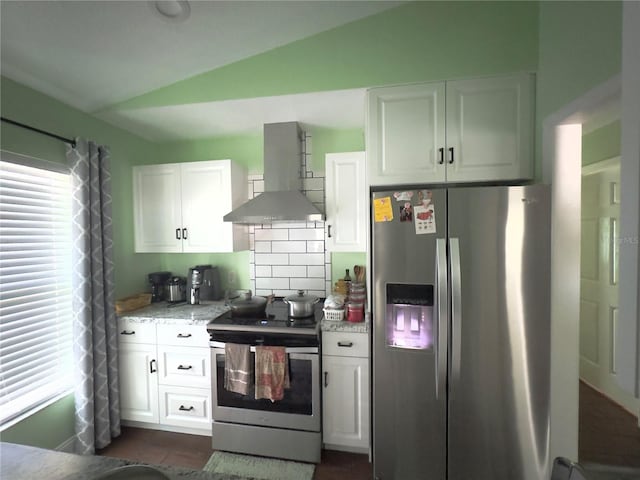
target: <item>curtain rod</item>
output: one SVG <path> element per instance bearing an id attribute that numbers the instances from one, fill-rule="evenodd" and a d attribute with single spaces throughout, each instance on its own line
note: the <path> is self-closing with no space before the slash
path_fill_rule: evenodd
<path id="1" fill-rule="evenodd" d="M 5 117 L 0 117 L 1 121 L 32 131 L 54 138 L 69 144 L 75 148 L 76 146 L 76 140 L 66 138 L 43 130 L 9 119 Z"/>

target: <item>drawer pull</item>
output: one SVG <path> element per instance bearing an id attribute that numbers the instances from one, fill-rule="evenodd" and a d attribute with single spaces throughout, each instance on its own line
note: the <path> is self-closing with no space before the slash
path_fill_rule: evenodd
<path id="1" fill-rule="evenodd" d="M 119 333 L 122 335 L 135 335 L 135 331 L 131 330 L 132 331 L 124 330 L 123 331 Z"/>
<path id="2" fill-rule="evenodd" d="M 189 338 L 193 335 L 191 334 L 186 334 L 178 333 L 177 338 Z"/>
<path id="3" fill-rule="evenodd" d="M 183 366 L 185 365 L 180 365 L 176 368 L 179 370 L 189 370 L 193 368 L 191 365 Z"/>
<path id="4" fill-rule="evenodd" d="M 353 346 L 353 342 L 347 341 L 340 341 L 336 344 L 340 347 L 345 347 L 349 348 Z"/>
<path id="5" fill-rule="evenodd" d="M 188 408 L 182 405 L 179 408 L 180 411 L 192 411 L 196 409 L 192 406 L 189 406 Z"/>

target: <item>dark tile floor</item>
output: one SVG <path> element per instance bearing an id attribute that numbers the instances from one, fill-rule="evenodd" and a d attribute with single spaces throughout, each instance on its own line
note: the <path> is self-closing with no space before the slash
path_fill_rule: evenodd
<path id="1" fill-rule="evenodd" d="M 579 462 L 584 463 L 593 463 L 631 467 L 640 467 L 640 431 L 637 418 L 615 403 L 583 382 L 580 382 L 579 435 Z"/>
<path id="2" fill-rule="evenodd" d="M 640 467 L 640 431 L 638 419 L 581 381 L 580 388 L 579 432 L 579 461 L 583 463 L 592 463 L 631 467 Z M 97 454 L 126 459 L 147 463 L 172 465 L 195 469 L 202 469 L 212 453 L 209 437 L 127 427 L 123 427 L 122 434 L 108 447 Z M 373 476 L 368 456 L 325 450 L 322 453 L 322 460 L 316 469 L 314 480 L 371 480 Z"/>
<path id="3" fill-rule="evenodd" d="M 210 437 L 184 434 L 128 427 L 123 427 L 121 436 L 117 438 L 106 448 L 96 453 L 100 455 L 125 459 L 146 463 L 171 465 L 201 470 L 213 452 Z M 321 463 L 317 465 L 314 476 L 314 480 L 372 480 L 372 467 L 368 460 L 368 456 L 335 451 L 323 450 Z"/>

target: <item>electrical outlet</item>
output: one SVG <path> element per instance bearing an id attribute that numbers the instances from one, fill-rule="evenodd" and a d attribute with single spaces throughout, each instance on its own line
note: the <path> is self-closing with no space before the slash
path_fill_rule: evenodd
<path id="1" fill-rule="evenodd" d="M 228 283 L 231 284 L 235 284 L 236 280 L 236 275 L 235 270 L 229 270 L 228 273 Z"/>

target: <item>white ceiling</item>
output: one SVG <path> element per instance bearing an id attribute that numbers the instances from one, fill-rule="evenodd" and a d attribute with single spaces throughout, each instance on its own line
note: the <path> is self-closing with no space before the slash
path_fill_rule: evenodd
<path id="1" fill-rule="evenodd" d="M 111 105 L 193 76 L 382 11 L 403 3 L 394 1 L 190 1 L 191 16 L 183 23 L 173 23 L 157 14 L 152 2 L 136 0 L 132 1 L 1 1 L 1 70 L 3 75 L 88 113 L 99 111 Z M 312 125 L 346 127 L 363 124 L 363 90 L 354 90 L 320 94 L 309 94 L 135 110 L 101 115 L 103 119 L 131 130 L 149 139 L 190 138 L 219 134 L 252 131 L 273 119 L 286 121 L 297 120 Z"/>

